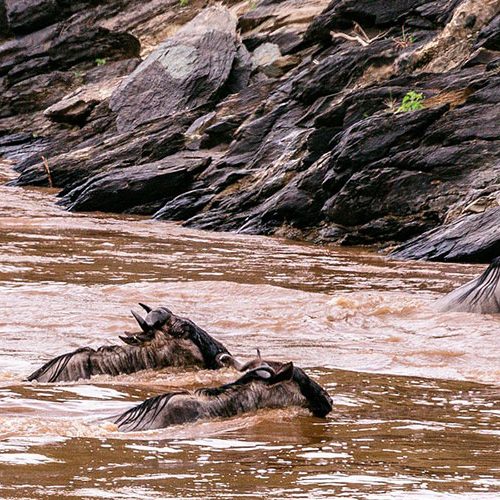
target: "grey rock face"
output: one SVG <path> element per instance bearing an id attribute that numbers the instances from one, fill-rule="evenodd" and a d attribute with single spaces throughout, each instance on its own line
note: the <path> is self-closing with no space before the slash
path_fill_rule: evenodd
<path id="1" fill-rule="evenodd" d="M 227 81 L 237 53 L 236 20 L 226 8 L 214 7 L 203 11 L 174 35 L 158 47 L 120 86 L 113 94 L 110 101 L 110 107 L 117 115 L 117 126 L 119 131 L 132 130 L 143 123 L 202 105 L 213 99 Z"/>
<path id="2" fill-rule="evenodd" d="M 500 206 L 478 214 L 464 216 L 450 224 L 442 226 L 425 233 L 397 248 L 391 255 L 397 258 L 421 259 L 445 261 L 482 261 L 486 262 L 500 255 Z"/>

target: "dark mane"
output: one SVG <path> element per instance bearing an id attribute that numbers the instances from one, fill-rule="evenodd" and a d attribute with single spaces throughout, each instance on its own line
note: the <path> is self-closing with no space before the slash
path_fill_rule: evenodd
<path id="1" fill-rule="evenodd" d="M 445 311 L 473 312 L 478 313 L 500 313 L 500 257 L 496 257 L 481 275 L 458 288 L 454 290 L 438 301 L 437 305 L 440 310 Z"/>
<path id="2" fill-rule="evenodd" d="M 128 430 L 132 431 L 141 425 L 151 423 L 161 412 L 164 409 L 168 402 L 173 396 L 181 394 L 187 394 L 184 392 L 175 392 L 169 393 L 147 399 L 139 405 L 132 408 L 121 415 L 114 422 L 119 426 L 130 426 Z"/>
<path id="3" fill-rule="evenodd" d="M 70 361 L 79 356 L 82 360 L 80 366 L 83 374 L 88 378 L 91 376 L 92 370 L 89 362 L 90 358 L 89 354 L 94 350 L 88 348 L 80 348 L 73 352 L 61 355 L 53 359 L 45 364 L 26 378 L 29 381 L 37 380 L 44 375 L 52 371 L 47 381 L 50 383 L 60 381 Z M 63 377 L 62 380 L 66 380 Z"/>

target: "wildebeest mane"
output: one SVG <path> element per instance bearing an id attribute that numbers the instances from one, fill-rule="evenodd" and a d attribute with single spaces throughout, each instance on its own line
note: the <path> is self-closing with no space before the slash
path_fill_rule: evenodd
<path id="1" fill-rule="evenodd" d="M 190 320 L 184 319 L 185 327 L 188 332 L 189 337 L 192 341 L 199 349 L 203 357 L 206 368 L 211 369 L 216 369 L 220 368 L 220 364 L 217 361 L 217 356 L 223 353 L 229 353 L 229 351 L 218 341 L 212 337 L 204 330 L 199 327 Z"/>
<path id="2" fill-rule="evenodd" d="M 457 311 L 468 312 L 491 313 L 500 313 L 500 257 L 496 257 L 491 263 L 485 271 L 478 277 L 456 289 L 438 301 L 438 308 L 444 311 Z"/>
<path id="3" fill-rule="evenodd" d="M 162 411 L 172 397 L 177 395 L 186 394 L 186 392 L 175 392 L 171 393 L 168 393 L 150 398 L 146 400 L 141 404 L 132 408 L 121 415 L 114 421 L 119 427 L 132 425 L 128 430 L 132 431 L 143 424 L 147 424 L 154 421 L 154 420 Z"/>
<path id="4" fill-rule="evenodd" d="M 47 382 L 51 383 L 57 381 L 66 368 L 69 362 L 77 356 L 84 353 L 87 356 L 81 356 L 82 363 L 80 365 L 82 372 L 89 378 L 92 371 L 90 364 L 90 356 L 88 355 L 91 350 L 90 348 L 80 348 L 72 352 L 61 355 L 51 360 L 27 377 L 28 381 L 36 380 L 53 369 L 53 372 Z"/>
<path id="5" fill-rule="evenodd" d="M 268 373 L 268 379 L 275 375 L 274 370 L 267 366 L 263 366 L 247 372 L 245 374 L 235 381 L 218 387 L 196 389 L 195 394 L 213 397 L 219 396 L 229 392 L 230 391 L 235 390 L 239 387 L 247 384 L 255 380 L 261 380 L 266 377 L 261 376 L 263 371 Z"/>

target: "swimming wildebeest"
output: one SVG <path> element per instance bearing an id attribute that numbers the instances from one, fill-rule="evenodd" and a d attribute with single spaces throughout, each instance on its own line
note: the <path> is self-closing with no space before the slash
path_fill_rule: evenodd
<path id="1" fill-rule="evenodd" d="M 120 336 L 125 345 L 104 346 L 97 349 L 86 347 L 57 357 L 48 362 L 28 377 L 29 381 L 35 380 L 42 382 L 75 381 L 79 379 L 87 379 L 94 375 L 101 374 L 116 375 L 124 373 L 126 374 L 146 369 L 156 369 L 170 366 L 181 367 L 194 366 L 209 369 L 217 369 L 223 366 L 219 360 L 220 354 L 229 354 L 224 346 L 190 320 L 177 316 L 164 306 L 153 310 L 148 306 L 140 304 L 147 312 L 145 319 L 133 311 L 132 312 L 142 331 L 134 333 L 125 332 L 125 336 Z"/>
<path id="2" fill-rule="evenodd" d="M 236 362 L 228 355 L 224 354 L 219 357 L 220 361 L 242 369 L 252 368 L 235 382 L 213 388 L 204 388 L 191 392 L 173 392 L 150 398 L 120 415 L 115 421 L 121 431 L 139 431 L 163 428 L 172 425 L 220 417 L 229 417 L 263 408 L 281 408 L 295 406 L 307 408 L 316 417 L 325 417 L 332 409 L 332 402 L 327 392 L 301 369 L 291 363 L 267 362 L 251 362 L 243 365 Z"/>
<path id="3" fill-rule="evenodd" d="M 478 277 L 451 292 L 437 302 L 437 307 L 442 311 L 451 311 L 481 313 L 485 314 L 490 313 L 500 313 L 500 257 L 496 257 L 482 274 Z"/>

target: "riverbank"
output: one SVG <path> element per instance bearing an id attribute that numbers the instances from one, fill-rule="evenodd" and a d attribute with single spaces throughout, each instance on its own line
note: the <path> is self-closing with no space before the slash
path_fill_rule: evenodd
<path id="1" fill-rule="evenodd" d="M 0 34 L 7 38 L 0 45 L 0 154 L 15 161 L 19 185 L 52 185 L 62 188 L 60 204 L 73 211 L 102 211 L 144 215 L 163 220 L 173 220 L 194 228 L 280 236 L 313 242 L 384 247 L 398 257 L 463 262 L 487 262 L 500 253 L 500 180 L 499 145 L 498 0 L 412 1 L 401 4 L 379 0 L 375 2 L 308 0 L 223 2 L 222 8 L 209 1 L 143 3 L 135 0 L 115 0 L 102 5 L 81 1 L 59 9 L 57 16 L 46 16 L 34 0 L 0 13 Z"/>

